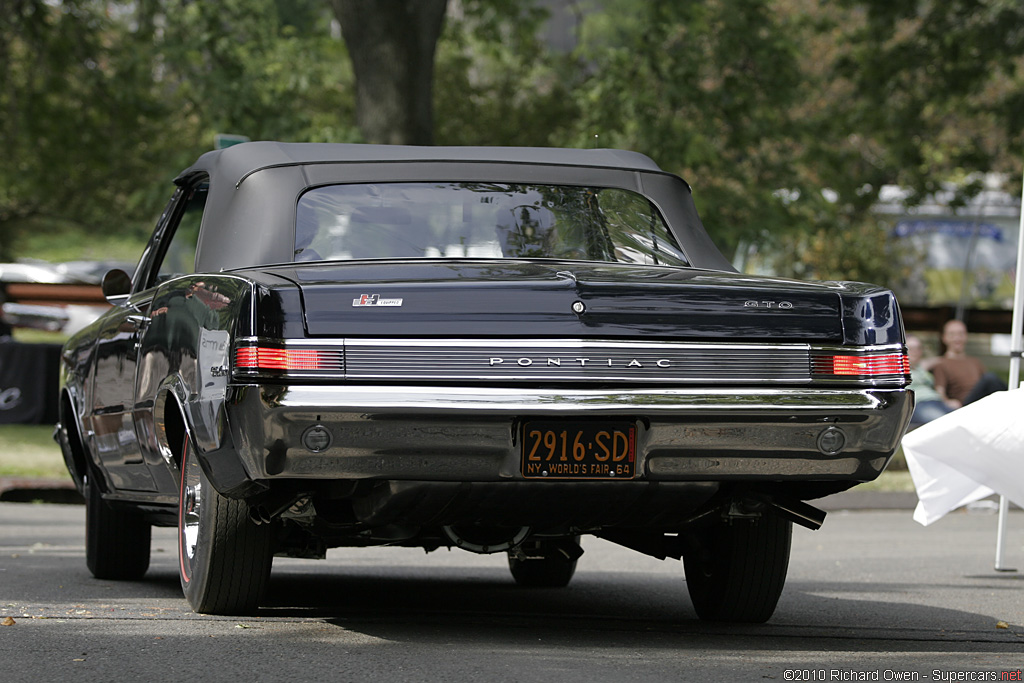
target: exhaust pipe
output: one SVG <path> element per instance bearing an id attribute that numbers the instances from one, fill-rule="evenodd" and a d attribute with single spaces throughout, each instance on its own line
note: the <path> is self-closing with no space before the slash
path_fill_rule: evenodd
<path id="1" fill-rule="evenodd" d="M 249 506 L 248 515 L 251 522 L 257 526 L 270 523 L 276 518 L 293 506 L 293 505 L 306 495 L 301 493 L 290 493 L 285 495 L 281 495 L 269 498 L 260 503 Z"/>
<path id="2" fill-rule="evenodd" d="M 822 526 L 827 513 L 800 500 L 786 497 L 757 496 L 786 518 L 794 523 L 814 531 Z"/>

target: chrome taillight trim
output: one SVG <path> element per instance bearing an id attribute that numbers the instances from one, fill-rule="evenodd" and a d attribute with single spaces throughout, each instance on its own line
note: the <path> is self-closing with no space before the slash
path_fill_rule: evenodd
<path id="1" fill-rule="evenodd" d="M 314 350 L 337 361 L 330 369 L 288 370 L 233 367 L 234 376 L 239 379 L 266 377 L 357 381 L 532 383 L 537 382 L 603 382 L 669 385 L 740 385 L 843 384 L 867 386 L 904 386 L 910 378 L 901 373 L 869 376 L 814 375 L 815 359 L 837 355 L 864 357 L 905 354 L 902 345 L 893 345 L 852 348 L 828 345 L 697 342 L 513 339 L 317 339 L 281 340 L 246 338 L 237 341 L 234 350 L 256 346 L 279 349 Z"/>
<path id="2" fill-rule="evenodd" d="M 855 348 L 826 345 L 812 347 L 810 358 L 812 375 L 816 383 L 847 384 L 866 386 L 904 386 L 910 383 L 910 368 L 905 346 L 901 344 L 894 344 Z M 879 373 L 867 375 L 832 374 L 823 371 L 822 361 L 833 357 L 845 357 L 866 360 L 882 357 L 889 357 L 888 362 L 898 364 L 903 372 Z"/>

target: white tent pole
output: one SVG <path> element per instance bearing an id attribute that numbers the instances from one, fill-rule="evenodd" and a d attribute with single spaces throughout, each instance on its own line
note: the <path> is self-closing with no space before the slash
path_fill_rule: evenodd
<path id="1" fill-rule="evenodd" d="M 996 554 L 994 567 L 995 571 L 1002 572 L 1015 572 L 1015 568 L 1005 566 L 1003 561 L 1005 546 L 1005 540 L 1009 502 L 1005 496 L 1000 496 L 999 501 L 999 508 L 997 527 Z"/>
<path id="2" fill-rule="evenodd" d="M 1022 181 L 1020 228 L 1018 234 L 1018 250 L 1016 266 L 1013 310 L 1011 328 L 1011 344 L 1008 388 L 1012 390 L 1020 390 L 1020 367 L 1024 341 L 1022 334 L 1024 330 L 1024 181 Z M 1000 496 L 996 546 L 996 554 L 994 567 L 996 571 L 1016 571 L 1007 567 L 1003 563 L 1008 510 L 1008 501 L 1004 496 Z"/>

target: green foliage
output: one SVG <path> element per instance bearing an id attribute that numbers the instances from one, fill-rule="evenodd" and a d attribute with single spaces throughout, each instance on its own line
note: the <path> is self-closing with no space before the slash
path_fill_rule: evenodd
<path id="1" fill-rule="evenodd" d="M 148 239 L 152 226 L 148 220 L 132 224 L 111 224 L 100 230 L 83 227 L 77 222 L 45 222 L 43 229 L 33 229 L 33 221 L 27 221 L 25 226 L 14 222 L 15 230 L 19 235 L 17 247 L 20 253 L 54 263 L 83 260 L 106 261 L 137 262 Z M 60 239 L 54 239 L 54 233 L 59 233 Z"/>
<path id="2" fill-rule="evenodd" d="M 568 128 L 578 116 L 578 106 L 568 85 L 573 78 L 574 62 L 570 56 L 553 54 L 540 39 L 540 29 L 549 15 L 526 0 L 476 1 L 463 3 L 463 16 L 449 18 L 439 47 L 435 72 L 435 123 L 437 144 L 460 145 L 551 146 L 563 143 Z"/>
<path id="3" fill-rule="evenodd" d="M 160 155 L 157 130 L 173 130 L 174 121 L 164 103 L 148 86 L 150 77 L 139 69 L 132 41 L 111 41 L 106 38 L 118 33 L 116 23 L 84 0 L 56 4 L 39 0 L 19 0 L 0 4 L 0 113 L 0 146 L 4 149 L 5 163 L 0 166 L 0 258 L 10 258 L 11 243 L 26 229 L 36 229 L 44 221 L 67 219 L 92 226 L 109 225 L 112 216 L 137 217 L 140 206 L 138 193 L 147 180 L 159 177 L 148 154 Z"/>
<path id="4" fill-rule="evenodd" d="M 773 260 L 772 272 L 800 277 L 859 278 L 890 284 L 905 276 L 886 233 L 889 228 L 869 213 L 883 184 L 900 183 L 923 197 L 945 181 L 966 179 L 971 172 L 1016 168 L 1021 141 L 1007 104 L 1022 91 L 1018 71 L 1024 38 L 1024 6 L 1004 0 L 952 0 L 941 2 L 870 0 L 827 3 L 810 0 L 773 0 L 676 2 L 619 0 L 601 3 L 604 11 L 587 16 L 580 56 L 590 74 L 576 91 L 582 114 L 572 142 L 582 146 L 599 139 L 602 146 L 625 147 L 644 152 L 692 183 L 697 204 L 713 238 L 727 254 L 742 245 L 758 244 L 782 256 Z M 960 195 L 967 198 L 981 187 L 964 181 Z"/>
<path id="5" fill-rule="evenodd" d="M 550 13 L 567 7 L 533 0 L 463 0 L 450 6 L 436 54 L 434 138 L 439 144 L 600 146 L 635 149 L 689 181 L 705 223 L 723 252 L 753 255 L 774 272 L 801 277 L 858 278 L 890 285 L 902 276 L 884 225 L 869 212 L 883 184 L 900 183 L 921 198 L 949 180 L 960 182 L 961 200 L 981 190 L 972 173 L 1008 169 L 1017 177 L 1024 132 L 1024 6 L 1015 0 L 613 0 L 569 2 L 579 43 L 572 51 L 556 51 L 542 38 Z M 346 47 L 332 30 L 329 0 L 8 0 L 0 4 L 0 133 L 6 163 L 0 165 L 0 260 L 29 254 L 69 225 L 137 245 L 167 198 L 167 179 L 208 148 L 217 132 L 293 141 L 357 141 L 363 138 L 355 123 L 354 79 Z"/>
<path id="6" fill-rule="evenodd" d="M 804 231 L 791 231 L 776 239 L 748 243 L 742 255 L 745 269 L 749 271 L 774 273 L 800 279 L 825 280 L 851 280 L 884 284 L 888 286 L 899 286 L 908 281 L 912 274 L 911 264 L 919 257 L 909 243 L 891 238 L 888 224 L 865 216 L 859 223 L 845 220 L 840 216 L 834 216 L 827 220 L 821 220 L 816 228 L 809 223 Z"/>
<path id="7" fill-rule="evenodd" d="M 929 2 L 878 0 L 845 1 L 841 7 L 819 13 L 819 30 L 834 30 L 840 38 L 830 51 L 830 69 L 824 76 L 852 95 L 821 109 L 828 130 L 844 129 L 851 133 L 845 146 L 833 135 L 829 141 L 847 163 L 834 166 L 827 180 L 840 188 L 842 169 L 852 166 L 859 174 L 848 174 L 845 185 L 860 181 L 862 203 L 872 202 L 882 182 L 896 182 L 916 191 L 919 198 L 937 189 L 941 181 L 958 180 L 977 170 L 1012 170 L 1019 174 L 1019 158 L 1007 153 L 1010 144 L 1019 152 L 1023 119 L 1013 111 L 1023 92 L 1019 71 L 1024 50 L 1024 5 L 1006 0 L 948 0 Z M 966 183 L 961 191 L 966 197 L 977 193 L 979 188 Z"/>
<path id="8" fill-rule="evenodd" d="M 353 116 L 352 77 L 343 43 L 330 37 L 327 13 L 321 0 L 304 0 L 288 3 L 277 0 L 226 0 L 214 3 L 179 0 L 162 0 L 163 29 L 160 54 L 167 68 L 166 79 L 195 124 L 195 130 L 207 144 L 216 131 L 243 134 L 255 139 L 302 141 L 347 141 L 359 137 L 350 122 Z"/>
<path id="9" fill-rule="evenodd" d="M 588 18 L 579 57 L 590 74 L 576 91 L 582 114 L 574 129 L 575 144 L 624 147 L 647 153 L 664 167 L 692 182 L 698 206 L 718 244 L 729 253 L 739 242 L 790 229 L 791 211 L 775 194 L 778 190 L 802 186 L 801 169 L 791 162 L 801 134 L 791 111 L 803 94 L 798 50 L 799 27 L 765 0 L 736 3 L 720 0 L 682 3 L 663 1 L 641 3 L 619 0 L 604 4 L 606 11 Z"/>
<path id="10" fill-rule="evenodd" d="M 351 77 L 343 45 L 330 37 L 327 14 L 320 0 L 192 2 L 185 0 L 142 0 L 135 2 L 92 0 L 14 0 L 0 4 L 0 143 L 5 151 L 5 163 L 0 166 L 0 261 L 31 254 L 26 247 L 26 236 L 83 228 L 135 242 L 148 231 L 169 195 L 169 179 L 212 145 L 215 132 L 241 133 L 256 139 L 347 141 L 359 137 L 351 121 Z"/>

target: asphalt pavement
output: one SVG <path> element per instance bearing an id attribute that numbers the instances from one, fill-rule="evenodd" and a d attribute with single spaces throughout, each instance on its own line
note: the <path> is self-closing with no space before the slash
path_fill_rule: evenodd
<path id="1" fill-rule="evenodd" d="M 697 620 L 685 590 L 684 573 L 678 562 L 660 561 L 587 536 L 576 577 L 565 589 L 520 589 L 513 584 L 503 556 L 396 548 L 337 549 L 324 561 L 276 558 L 267 598 L 257 617 L 194 615 L 182 598 L 176 571 L 176 536 L 173 529 L 154 529 L 151 569 L 141 581 L 117 582 L 92 579 L 85 567 L 83 506 L 0 503 L 0 663 L 11 680 L 155 681 L 180 679 L 270 681 L 506 681 L 541 682 L 648 681 L 1019 680 L 1024 661 L 1024 573 L 992 571 L 995 516 L 984 510 L 957 512 L 926 528 L 916 524 L 907 510 L 835 511 L 817 532 L 796 528 L 788 580 L 774 617 L 764 625 L 709 624 Z M 1010 562 L 1024 563 L 1024 512 L 1011 512 Z"/>

